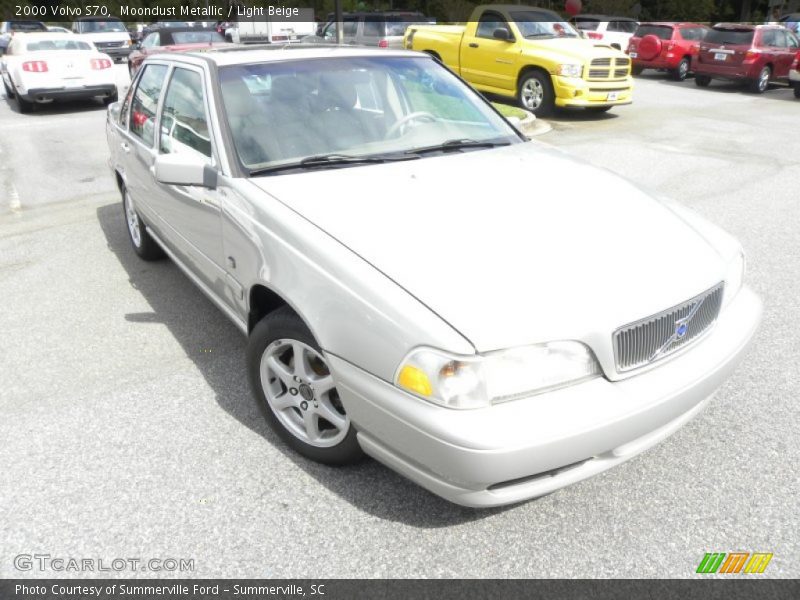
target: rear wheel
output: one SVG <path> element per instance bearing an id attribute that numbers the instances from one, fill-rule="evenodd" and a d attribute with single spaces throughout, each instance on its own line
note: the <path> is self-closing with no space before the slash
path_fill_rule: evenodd
<path id="1" fill-rule="evenodd" d="M 271 427 L 290 447 L 308 458 L 325 464 L 340 465 L 356 462 L 364 456 L 356 437 L 356 430 L 352 425 L 339 396 L 333 377 L 323 352 L 304 322 L 287 306 L 272 312 L 255 326 L 251 334 L 247 352 L 248 375 L 253 393 L 264 416 Z"/>
<path id="2" fill-rule="evenodd" d="M 146 261 L 153 261 L 163 258 L 165 254 L 161 248 L 153 239 L 147 231 L 144 224 L 141 219 L 125 186 L 123 185 L 121 192 L 123 200 L 123 209 L 127 227 L 128 235 L 134 250 L 139 257 Z"/>
<path id="3" fill-rule="evenodd" d="M 634 65 L 631 70 L 632 74 L 632 75 L 637 76 L 641 75 L 644 69 L 642 66 L 638 66 Z"/>
<path id="4" fill-rule="evenodd" d="M 14 97 L 14 92 L 8 84 L 4 78 L 3 79 L 3 86 L 5 91 L 6 97 L 10 99 Z"/>
<path id="5" fill-rule="evenodd" d="M 771 74 L 771 70 L 769 66 L 766 66 L 761 69 L 757 78 L 749 82 L 749 90 L 754 93 L 761 94 L 767 91 Z"/>
<path id="6" fill-rule="evenodd" d="M 687 77 L 689 73 L 690 69 L 690 62 L 688 57 L 684 57 L 678 65 L 676 69 L 671 72 L 672 78 L 677 81 L 684 81 Z"/>
<path id="7" fill-rule="evenodd" d="M 103 102 L 106 106 L 118 101 L 118 90 L 115 88 L 114 92 L 110 95 L 104 98 L 103 97 Z"/>
<path id="8" fill-rule="evenodd" d="M 521 77 L 518 88 L 517 99 L 520 106 L 538 116 L 543 116 L 551 113 L 555 105 L 555 97 L 552 82 L 549 75 L 540 71 L 529 71 Z"/>
<path id="9" fill-rule="evenodd" d="M 34 107 L 34 103 L 28 101 L 21 97 L 21 95 L 17 93 L 15 96 L 16 103 L 19 113 L 30 113 Z"/>
<path id="10" fill-rule="evenodd" d="M 800 99 L 800 82 L 796 82 L 794 85 L 794 97 Z"/>
<path id="11" fill-rule="evenodd" d="M 706 75 L 695 75 L 695 82 L 696 86 L 701 87 L 708 87 L 711 81 L 710 77 Z"/>

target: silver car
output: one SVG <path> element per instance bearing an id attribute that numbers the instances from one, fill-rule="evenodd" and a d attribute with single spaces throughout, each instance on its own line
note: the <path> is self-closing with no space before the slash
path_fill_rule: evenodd
<path id="1" fill-rule="evenodd" d="M 288 445 L 309 458 L 331 464 L 351 463 L 368 454 L 435 493 L 459 504 L 478 507 L 507 504 L 539 496 L 613 467 L 666 438 L 699 412 L 741 359 L 760 320 L 761 302 L 744 283 L 745 260 L 738 241 L 679 205 L 654 199 L 627 181 L 523 137 L 475 91 L 427 55 L 403 51 L 314 47 L 265 49 L 231 48 L 147 58 L 123 101 L 111 106 L 106 124 L 113 168 L 133 249 L 144 261 L 169 256 L 248 338 L 247 369 L 253 393 L 266 419 Z"/>

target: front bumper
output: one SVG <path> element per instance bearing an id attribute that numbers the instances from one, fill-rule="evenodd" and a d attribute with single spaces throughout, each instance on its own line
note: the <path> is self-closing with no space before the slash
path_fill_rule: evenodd
<path id="1" fill-rule="evenodd" d="M 632 63 L 635 67 L 639 67 L 645 69 L 662 69 L 673 70 L 677 68 L 684 55 L 683 54 L 677 55 L 677 54 L 671 57 L 666 57 L 659 56 L 653 59 L 647 60 L 639 58 L 633 58 Z"/>
<path id="2" fill-rule="evenodd" d="M 731 373 L 746 350 L 760 320 L 761 301 L 745 287 L 723 311 L 712 331 L 683 353 L 650 371 L 613 383 L 603 378 L 532 397 L 476 410 L 457 411 L 439 407 L 416 398 L 337 357 L 328 356 L 343 403 L 358 432 L 358 440 L 366 453 L 436 494 L 458 504 L 475 507 L 504 505 L 537 497 L 595 475 L 629 459 L 666 438 L 694 416 Z"/>
<path id="3" fill-rule="evenodd" d="M 116 60 L 128 57 L 132 51 L 132 46 L 119 46 L 121 47 L 99 48 L 98 46 L 98 50 L 103 53 L 106 54 L 113 59 Z"/>
<path id="4" fill-rule="evenodd" d="M 556 106 L 563 108 L 578 108 L 615 106 L 631 104 L 633 99 L 633 81 L 631 77 L 627 77 L 623 80 L 603 81 L 589 81 L 582 79 L 558 76 L 553 76 Z"/>
<path id="5" fill-rule="evenodd" d="M 32 102 L 49 102 L 55 100 L 77 100 L 86 99 L 94 97 L 110 97 L 118 90 L 114 84 L 103 84 L 70 88 L 65 87 L 57 88 L 33 88 L 29 89 L 24 93 L 20 93 L 23 99 Z"/>

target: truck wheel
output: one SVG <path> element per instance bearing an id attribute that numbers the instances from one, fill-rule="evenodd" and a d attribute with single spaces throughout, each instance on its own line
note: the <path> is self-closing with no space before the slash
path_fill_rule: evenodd
<path id="1" fill-rule="evenodd" d="M 671 72 L 672 78 L 677 81 L 684 81 L 687 77 L 689 73 L 690 69 L 690 62 L 688 57 L 684 57 L 678 65 L 676 69 Z"/>
<path id="2" fill-rule="evenodd" d="M 324 354 L 306 325 L 289 307 L 285 306 L 271 313 L 257 324 L 251 333 L 247 351 L 247 370 L 252 391 L 267 422 L 286 444 L 307 458 L 330 465 L 341 465 L 356 462 L 364 456 L 356 437 L 356 431 L 344 409 Z"/>
<path id="3" fill-rule="evenodd" d="M 517 100 L 520 106 L 538 116 L 543 116 L 551 113 L 555 104 L 554 92 L 552 82 L 549 75 L 540 71 L 529 71 L 523 75 L 519 83 L 518 89 Z"/>
<path id="4" fill-rule="evenodd" d="M 695 75 L 695 82 L 696 86 L 701 87 L 708 87 L 711 81 L 710 77 L 706 75 Z"/>
<path id="5" fill-rule="evenodd" d="M 759 73 L 758 77 L 749 82 L 749 90 L 754 93 L 761 94 L 767 91 L 771 74 L 771 70 L 769 66 L 764 66 Z"/>

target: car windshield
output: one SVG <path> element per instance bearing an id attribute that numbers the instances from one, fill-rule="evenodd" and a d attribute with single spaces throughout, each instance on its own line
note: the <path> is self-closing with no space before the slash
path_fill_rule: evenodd
<path id="1" fill-rule="evenodd" d="M 754 30 L 750 29 L 741 29 L 715 28 L 710 30 L 706 36 L 705 41 L 709 43 L 719 44 L 742 45 L 748 45 L 752 43 L 754 34 Z"/>
<path id="2" fill-rule="evenodd" d="M 81 41 L 69 39 L 43 39 L 37 38 L 37 42 L 30 42 L 26 44 L 26 51 L 31 52 L 63 50 L 82 50 L 84 51 L 93 49 L 88 43 Z"/>
<path id="3" fill-rule="evenodd" d="M 522 36 L 526 38 L 547 37 L 580 37 L 577 31 L 568 23 L 564 21 L 554 20 L 553 13 L 548 13 L 533 11 L 511 11 L 510 14 L 519 29 Z"/>
<path id="4" fill-rule="evenodd" d="M 577 19 L 575 21 L 575 26 L 580 29 L 586 31 L 593 31 L 597 30 L 600 24 L 600 21 L 595 20 Z"/>
<path id="5" fill-rule="evenodd" d="M 11 21 L 9 24 L 9 28 L 11 31 L 18 32 L 47 31 L 47 27 L 43 23 L 36 21 Z"/>
<path id="6" fill-rule="evenodd" d="M 214 43 L 225 43 L 225 38 L 217 32 L 212 30 L 213 31 L 190 31 L 172 32 L 172 39 L 174 44 Z"/>
<path id="7" fill-rule="evenodd" d="M 115 32 L 123 32 L 127 33 L 127 30 L 125 26 L 121 21 L 113 20 L 89 20 L 83 21 L 81 33 L 92 33 Z"/>
<path id="8" fill-rule="evenodd" d="M 476 145 L 508 144 L 522 141 L 514 130 L 485 100 L 448 70 L 431 59 L 414 57 L 349 57 L 302 61 L 294 61 L 228 66 L 220 68 L 220 81 L 225 110 L 236 150 L 242 163 L 252 171 L 298 162 L 304 158 L 330 155 L 365 158 L 411 153 L 453 142 Z M 459 150 L 450 145 L 448 151 Z"/>
<path id="9" fill-rule="evenodd" d="M 637 29 L 634 35 L 637 37 L 644 37 L 648 35 L 653 35 L 662 40 L 670 40 L 672 36 L 673 28 L 669 26 L 653 25 L 640 25 Z"/>

